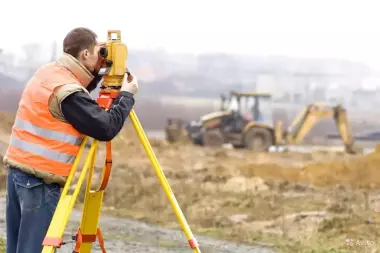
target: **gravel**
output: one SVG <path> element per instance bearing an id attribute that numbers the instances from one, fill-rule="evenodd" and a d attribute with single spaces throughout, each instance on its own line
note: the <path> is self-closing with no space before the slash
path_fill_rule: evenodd
<path id="1" fill-rule="evenodd" d="M 162 228 L 141 222 L 105 215 L 100 216 L 100 226 L 105 242 L 105 246 L 107 253 L 119 253 L 123 252 L 144 253 L 152 252 L 159 253 L 189 253 L 194 251 L 187 245 L 187 240 L 182 230 L 175 230 Z M 201 236 L 195 236 L 199 243 L 201 252 L 206 253 L 273 253 L 276 252 L 269 248 L 248 246 Z M 72 253 L 75 245 L 70 236 L 74 235 L 79 223 L 81 216 L 81 212 L 74 210 L 72 214 L 64 235 L 64 241 L 68 243 L 57 250 L 57 253 Z M 5 228 L 5 199 L 0 197 L 0 236 L 5 238 L 6 233 Z M 96 241 L 93 245 L 92 253 L 101 253 L 101 249 Z"/>

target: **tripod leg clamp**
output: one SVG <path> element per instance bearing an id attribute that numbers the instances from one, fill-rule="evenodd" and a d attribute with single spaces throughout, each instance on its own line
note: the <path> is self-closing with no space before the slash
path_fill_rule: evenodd
<path id="1" fill-rule="evenodd" d="M 197 246 L 199 246 L 197 241 L 196 238 L 192 238 L 192 239 L 188 241 L 191 248 L 194 249 L 199 247 Z"/>
<path id="2" fill-rule="evenodd" d="M 96 238 L 98 238 L 100 249 L 101 247 L 102 253 L 106 253 L 106 251 L 104 245 L 104 240 L 101 233 L 100 229 L 98 228 L 96 234 L 82 234 L 79 228 L 76 234 L 76 245 L 74 250 L 73 253 L 79 253 L 81 243 L 91 242 L 92 243 L 96 241 Z"/>
<path id="3" fill-rule="evenodd" d="M 45 237 L 42 244 L 44 246 L 53 246 L 57 248 L 60 248 L 63 243 L 63 239 L 62 238 L 46 237 Z"/>

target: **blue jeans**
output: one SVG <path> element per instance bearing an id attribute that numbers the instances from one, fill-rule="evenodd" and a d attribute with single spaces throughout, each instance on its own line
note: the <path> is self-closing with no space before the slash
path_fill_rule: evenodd
<path id="1" fill-rule="evenodd" d="M 42 251 L 42 243 L 46 234 L 60 197 L 60 186 L 57 184 L 47 184 L 41 179 L 29 174 L 23 172 L 15 168 L 9 168 L 8 172 L 7 183 L 6 212 L 6 227 L 7 231 L 6 246 L 6 253 L 38 253 Z"/>

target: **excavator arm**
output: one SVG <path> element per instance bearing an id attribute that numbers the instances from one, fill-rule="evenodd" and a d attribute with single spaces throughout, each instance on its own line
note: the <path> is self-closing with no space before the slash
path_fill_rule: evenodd
<path id="1" fill-rule="evenodd" d="M 309 132 L 313 128 L 316 123 L 325 118 L 333 118 L 345 147 L 347 153 L 355 154 L 356 153 L 353 146 L 353 140 L 350 128 L 348 123 L 346 110 L 340 105 L 334 106 L 330 106 L 324 103 L 314 103 L 305 107 L 297 116 L 290 126 L 285 134 L 285 139 L 288 144 L 293 144 L 297 143 L 303 139 Z"/>

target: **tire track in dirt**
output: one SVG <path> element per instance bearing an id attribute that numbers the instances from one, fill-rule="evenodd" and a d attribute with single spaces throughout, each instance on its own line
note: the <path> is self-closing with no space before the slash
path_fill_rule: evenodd
<path id="1" fill-rule="evenodd" d="M 160 253 L 190 253 L 192 251 L 188 245 L 183 231 L 166 229 L 140 222 L 106 215 L 100 216 L 100 226 L 105 242 L 107 253 L 120 253 L 124 252 L 137 253 L 147 253 L 151 252 Z M 201 236 L 195 236 L 199 242 L 202 253 L 273 253 L 276 252 L 268 248 L 248 246 Z M 64 235 L 64 241 L 69 242 L 56 252 L 59 253 L 72 253 L 74 246 L 72 242 L 71 237 L 75 232 L 79 224 L 81 217 L 81 212 L 75 209 L 71 215 L 69 224 Z M 5 238 L 5 197 L 0 197 L 0 236 Z M 93 253 L 100 253 L 101 250 L 97 242 L 93 244 Z"/>

